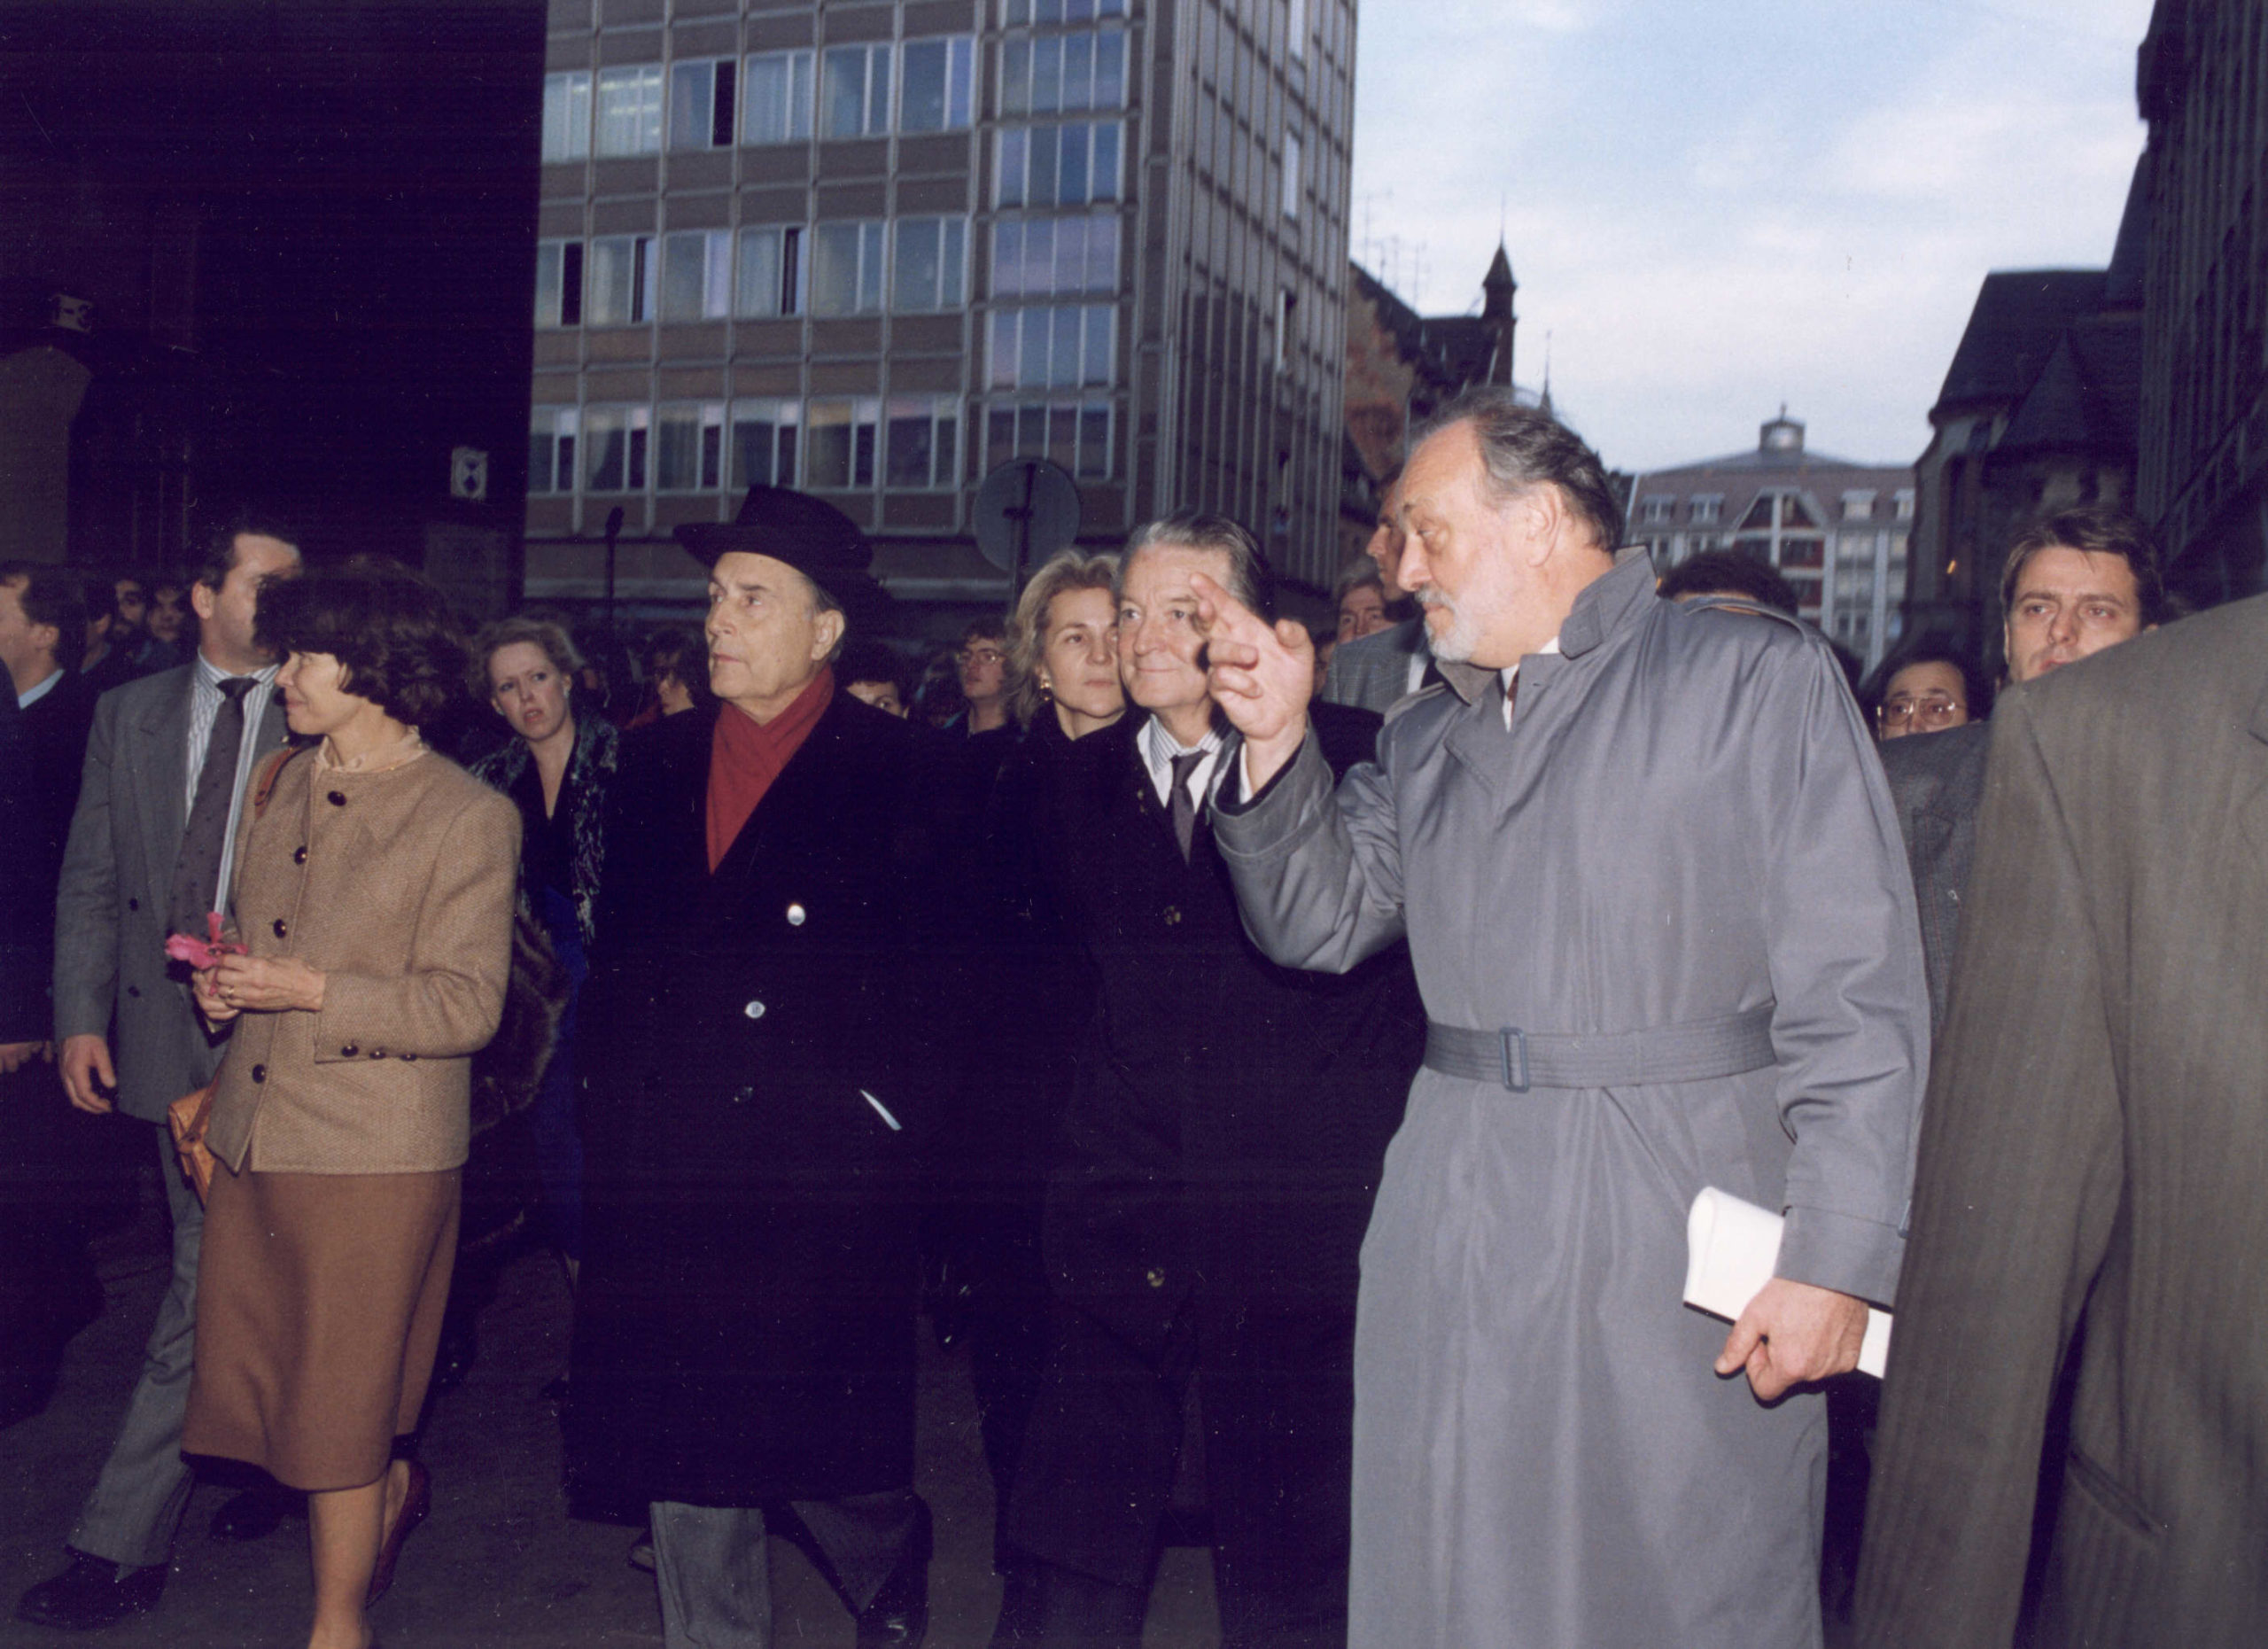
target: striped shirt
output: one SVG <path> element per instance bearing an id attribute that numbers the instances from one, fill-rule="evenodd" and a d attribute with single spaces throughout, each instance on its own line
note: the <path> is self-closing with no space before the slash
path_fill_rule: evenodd
<path id="1" fill-rule="evenodd" d="M 245 734 L 240 747 L 237 770 L 218 876 L 214 906 L 225 909 L 231 884 L 234 850 L 246 789 L 257 763 L 266 752 L 260 748 L 259 733 L 273 693 L 278 665 L 271 665 L 252 675 L 256 684 L 245 693 L 243 702 Z M 218 684 L 229 677 L 199 651 L 194 656 L 185 770 L 184 821 L 191 807 L 217 716 L 226 699 Z"/>

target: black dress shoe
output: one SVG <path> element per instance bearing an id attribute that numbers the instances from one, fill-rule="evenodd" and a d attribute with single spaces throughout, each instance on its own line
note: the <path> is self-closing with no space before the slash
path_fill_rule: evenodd
<path id="1" fill-rule="evenodd" d="M 919 1501 L 916 1526 L 900 1561 L 866 1608 L 856 1615 L 856 1649 L 919 1649 L 925 1638 L 928 1620 L 928 1569 L 933 1550 L 933 1523 L 928 1503 Z"/>
<path id="2" fill-rule="evenodd" d="M 101 1630 L 156 1606 L 168 1573 L 167 1565 L 131 1567 L 74 1552 L 70 1566 L 60 1574 L 27 1590 L 18 1605 L 17 1618 L 35 1624 L 70 1630 Z"/>
<path id="3" fill-rule="evenodd" d="M 307 1510 L 304 1493 L 273 1482 L 250 1487 L 231 1497 L 215 1512 L 208 1529 L 212 1539 L 226 1542 L 246 1542 L 263 1539 L 274 1533 L 286 1517 L 305 1518 Z"/>

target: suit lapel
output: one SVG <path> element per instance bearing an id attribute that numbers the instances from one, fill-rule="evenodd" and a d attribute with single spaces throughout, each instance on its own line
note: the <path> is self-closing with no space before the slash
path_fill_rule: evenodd
<path id="1" fill-rule="evenodd" d="M 1499 811 L 1507 800 L 1511 773 L 1511 739 L 1504 726 L 1502 686 L 1493 682 L 1481 689 L 1457 713 L 1444 743 L 1449 752 L 1483 787 Z"/>
<path id="2" fill-rule="evenodd" d="M 187 818 L 187 744 L 194 675 L 190 669 L 181 672 L 179 690 L 154 700 L 136 727 L 130 759 L 146 860 L 144 885 L 158 898 L 170 885 Z"/>
<path id="3" fill-rule="evenodd" d="M 772 783 L 718 865 L 712 881 L 718 894 L 735 897 L 751 877 L 768 844 L 778 843 L 784 829 L 793 829 L 795 821 L 829 816 L 827 797 L 840 768 L 845 716 L 841 707 L 845 695 L 837 691 L 808 736 Z"/>

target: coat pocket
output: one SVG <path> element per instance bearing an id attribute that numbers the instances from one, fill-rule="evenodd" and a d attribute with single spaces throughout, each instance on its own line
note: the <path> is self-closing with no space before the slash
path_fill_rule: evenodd
<path id="1" fill-rule="evenodd" d="M 2120 1483 L 2107 1469 L 2075 1446 L 2068 1451 L 2068 1478 L 2072 1490 L 2132 1533 L 2149 1539 L 2161 1534 L 2166 1525 L 2153 1516 L 2138 1496 Z"/>

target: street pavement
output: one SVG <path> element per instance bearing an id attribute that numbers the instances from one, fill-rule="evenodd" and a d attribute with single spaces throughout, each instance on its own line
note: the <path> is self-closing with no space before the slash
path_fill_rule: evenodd
<path id="1" fill-rule="evenodd" d="M 527 1251 L 505 1266 L 496 1299 L 480 1318 L 480 1356 L 465 1384 L 432 1403 L 420 1451 L 435 1481 L 432 1517 L 406 1544 L 393 1589 L 372 1616 L 387 1649 L 627 1649 L 662 1642 L 654 1581 L 625 1561 L 636 1528 L 569 1518 L 561 1485 L 556 1411 L 540 1393 L 565 1367 L 570 1309 L 565 1281 L 548 1254 Z M 150 1185 L 138 1219 L 98 1241 L 106 1311 L 72 1342 L 49 1407 L 0 1434 L 0 1645 L 41 1649 L 73 1643 L 117 1649 L 295 1649 L 305 1641 L 310 1592 L 305 1522 L 294 1520 L 261 1543 L 217 1543 L 206 1530 L 233 1486 L 201 1480 L 188 1510 L 163 1599 L 156 1609 L 101 1634 L 67 1634 L 14 1620 L 14 1599 L 62 1567 L 62 1547 L 139 1370 L 140 1349 L 167 1276 L 167 1243 Z M 992 1505 L 965 1356 L 939 1350 L 923 1326 L 916 1482 L 936 1513 L 930 1643 L 936 1649 L 983 1649 L 999 1603 L 999 1586 L 990 1569 Z M 781 1649 L 852 1649 L 850 1616 L 799 1550 L 777 1537 L 770 1543 Z M 1176 1547 L 1165 1557 L 1144 1649 L 1214 1649 L 1218 1643 L 1208 1552 Z"/>

